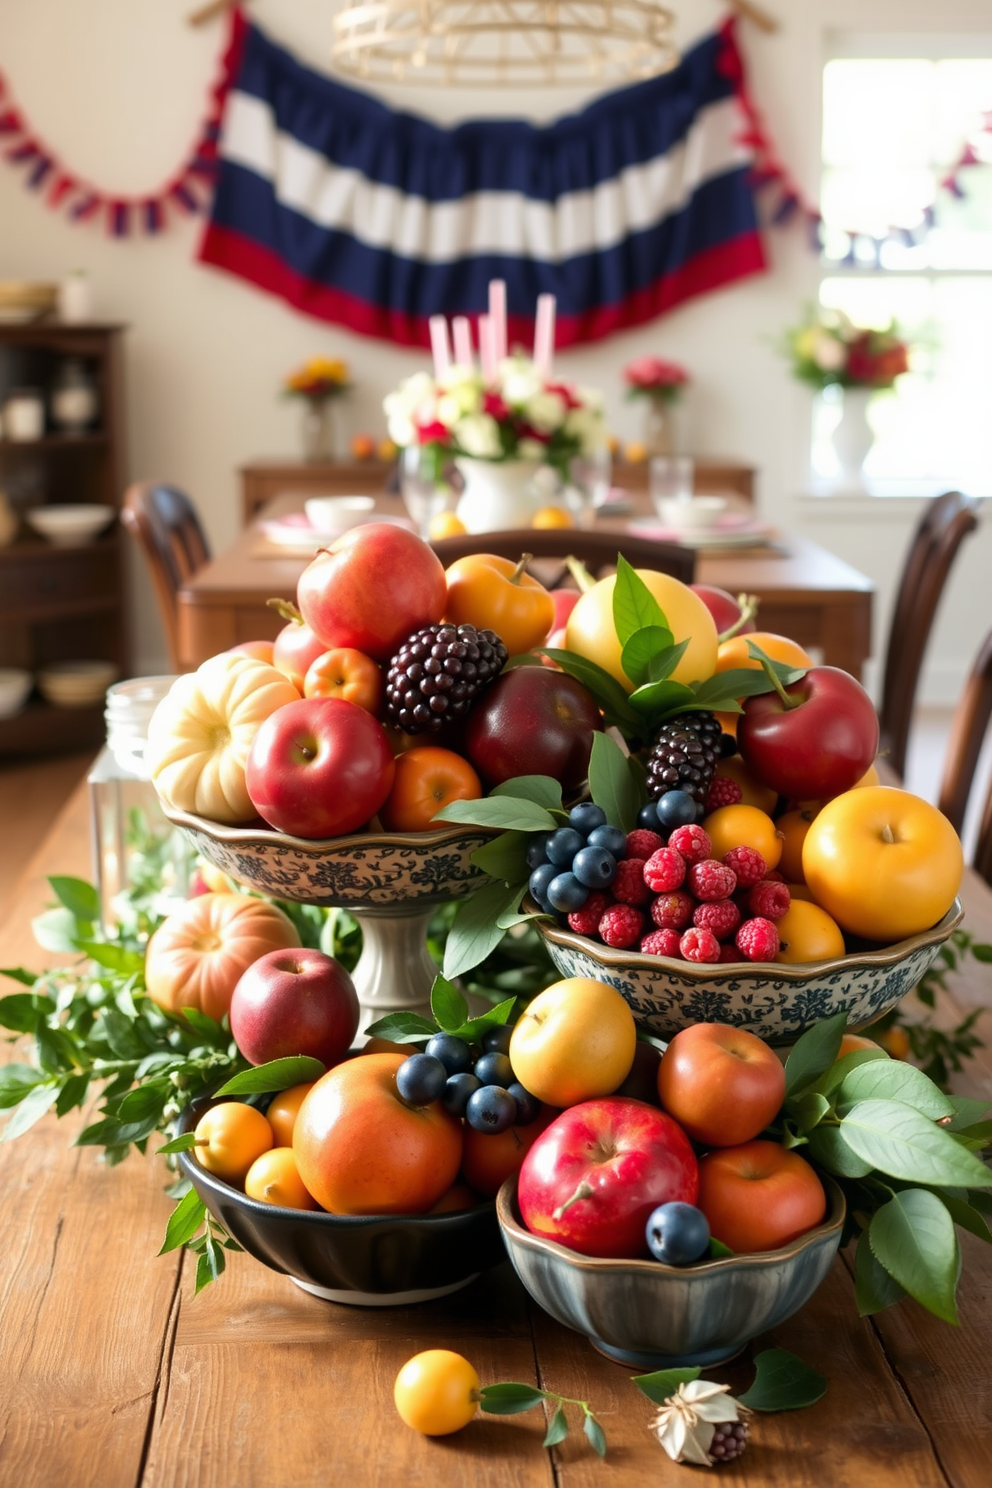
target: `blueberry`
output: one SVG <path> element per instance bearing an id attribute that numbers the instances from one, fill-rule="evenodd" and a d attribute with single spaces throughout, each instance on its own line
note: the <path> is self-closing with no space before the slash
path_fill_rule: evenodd
<path id="1" fill-rule="evenodd" d="M 638 813 L 637 822 L 638 827 L 655 832 L 659 830 L 659 821 L 656 803 L 652 801 L 643 806 Z"/>
<path id="2" fill-rule="evenodd" d="M 533 836 L 526 852 L 525 858 L 528 869 L 533 870 L 547 862 L 546 853 L 546 846 L 551 834 L 550 832 L 541 832 Z"/>
<path id="3" fill-rule="evenodd" d="M 700 1209 L 688 1203 L 673 1201 L 659 1206 L 649 1216 L 646 1228 L 647 1243 L 654 1257 L 665 1264 L 678 1266 L 687 1265 L 701 1258 L 708 1251 L 710 1232 L 706 1217 Z"/>
<path id="4" fill-rule="evenodd" d="M 590 833 L 588 843 L 590 847 L 608 851 L 617 862 L 626 855 L 626 837 L 621 829 L 606 824 L 595 829 Z"/>
<path id="5" fill-rule="evenodd" d="M 572 872 L 559 872 L 549 883 L 546 893 L 547 900 L 551 907 L 564 913 L 569 913 L 581 909 L 588 897 L 589 889 L 578 880 Z"/>
<path id="6" fill-rule="evenodd" d="M 696 801 L 687 791 L 673 790 L 664 793 L 656 803 L 656 809 L 659 827 L 663 834 L 669 834 L 680 826 L 693 824 L 696 820 Z"/>
<path id="7" fill-rule="evenodd" d="M 533 870 L 530 876 L 528 884 L 529 891 L 533 899 L 544 909 L 548 909 L 547 889 L 549 884 L 559 873 L 558 867 L 550 863 L 545 863 Z"/>
<path id="8" fill-rule="evenodd" d="M 584 836 L 606 823 L 606 815 L 602 808 L 591 802 L 583 802 L 572 809 L 569 814 L 569 825 Z"/>
<path id="9" fill-rule="evenodd" d="M 446 1110 L 455 1117 L 464 1115 L 469 1098 L 482 1087 L 481 1083 L 473 1073 L 465 1071 L 451 1075 L 446 1082 L 442 1096 L 442 1102 Z"/>
<path id="10" fill-rule="evenodd" d="M 471 1068 L 472 1056 L 469 1045 L 463 1040 L 445 1032 L 441 1032 L 430 1039 L 426 1046 L 426 1053 L 441 1062 L 449 1076 L 461 1073 Z"/>
<path id="11" fill-rule="evenodd" d="M 481 1045 L 484 1053 L 493 1053 L 508 1054 L 510 1042 L 513 1031 L 513 1026 L 508 1024 L 500 1024 L 489 1028 L 482 1034 Z"/>
<path id="12" fill-rule="evenodd" d="M 719 743 L 719 750 L 721 758 L 729 758 L 737 753 L 737 748 L 736 737 L 724 731 L 721 735 Z"/>
<path id="13" fill-rule="evenodd" d="M 546 854 L 548 862 L 559 867 L 566 867 L 570 865 L 576 853 L 586 845 L 585 837 L 575 830 L 565 827 L 552 833 L 546 845 Z"/>
<path id="14" fill-rule="evenodd" d="M 483 1086 L 499 1086 L 506 1089 L 514 1079 L 514 1073 L 509 1058 L 505 1053 L 493 1051 L 483 1054 L 476 1062 L 474 1073 Z"/>
<path id="15" fill-rule="evenodd" d="M 417 1053 L 406 1059 L 399 1067 L 396 1073 L 397 1090 L 404 1101 L 416 1106 L 426 1105 L 440 1098 L 449 1075 L 440 1059 L 425 1053 Z"/>
<path id="16" fill-rule="evenodd" d="M 514 1125 L 521 1126 L 527 1126 L 536 1119 L 541 1109 L 541 1103 L 518 1082 L 512 1082 L 506 1088 L 515 1101 L 517 1113 Z"/>
<path id="17" fill-rule="evenodd" d="M 610 852 L 602 848 L 592 846 L 581 849 L 576 855 L 572 865 L 572 872 L 581 884 L 594 889 L 603 888 L 611 884 L 616 874 L 617 866 L 616 860 Z"/>
<path id="18" fill-rule="evenodd" d="M 708 813 L 706 806 L 704 802 L 697 802 L 696 806 L 695 823 L 701 825 Z"/>
<path id="19" fill-rule="evenodd" d="M 481 1133 L 496 1135 L 510 1127 L 515 1122 L 517 1111 L 516 1102 L 506 1089 L 498 1086 L 490 1085 L 483 1087 L 470 1096 L 465 1113 L 469 1126 Z"/>

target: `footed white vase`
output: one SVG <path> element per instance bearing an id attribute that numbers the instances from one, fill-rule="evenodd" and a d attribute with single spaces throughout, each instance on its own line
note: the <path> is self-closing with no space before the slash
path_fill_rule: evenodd
<path id="1" fill-rule="evenodd" d="M 862 469 L 874 443 L 874 433 L 868 421 L 868 408 L 873 392 L 869 387 L 844 388 L 841 418 L 832 435 L 832 442 L 840 467 L 835 489 L 842 494 L 864 494 L 868 490 Z"/>
<path id="2" fill-rule="evenodd" d="M 461 457 L 455 463 L 466 484 L 457 507 L 457 515 L 471 534 L 528 527 L 541 506 L 547 504 L 535 485 L 535 477 L 541 466 L 536 462 L 520 460 L 499 462 Z"/>

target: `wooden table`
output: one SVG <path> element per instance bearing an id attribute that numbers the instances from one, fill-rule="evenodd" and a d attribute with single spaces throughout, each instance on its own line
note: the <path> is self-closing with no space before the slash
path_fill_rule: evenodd
<path id="1" fill-rule="evenodd" d="M 760 628 L 789 636 L 803 646 L 818 648 L 826 663 L 841 667 L 860 678 L 871 648 L 871 609 L 873 589 L 872 580 L 814 542 L 786 533 L 779 552 L 764 550 L 698 556 L 696 580 L 737 593 L 744 591 L 758 595 Z M 179 650 L 184 667 L 194 668 L 209 656 L 244 640 L 273 638 L 283 622 L 265 603 L 269 597 L 293 598 L 306 558 L 286 555 L 266 543 L 252 525 L 225 551 L 196 574 L 178 593 Z M 289 495 L 272 502 L 266 513 L 277 516 L 302 507 L 302 498 Z M 386 514 L 402 514 L 398 498 L 381 497 L 376 506 Z M 598 529 L 623 533 L 626 523 L 599 521 Z"/>
<path id="2" fill-rule="evenodd" d="M 697 1479 L 670 1462 L 645 1428 L 652 1410 L 628 1375 L 530 1304 L 507 1264 L 445 1301 L 404 1309 L 359 1310 L 318 1301 L 245 1255 L 231 1256 L 225 1276 L 194 1300 L 189 1256 L 156 1257 L 172 1203 L 164 1196 L 165 1166 L 132 1155 L 122 1167 L 106 1169 L 92 1149 L 69 1146 L 80 1120 L 47 1117 L 28 1134 L 0 1148 L 0 1225 L 4 1243 L 0 1282 L 0 1482 L 21 1488 L 299 1488 L 330 1484 L 423 1488 L 684 1487 Z M 788 1348 L 826 1374 L 830 1384 L 824 1400 L 802 1412 L 756 1417 L 747 1453 L 713 1480 L 732 1488 L 988 1488 L 992 1450 L 992 1360 L 987 1346 L 992 1286 L 992 1249 L 963 1234 L 964 1271 L 959 1293 L 962 1326 L 952 1329 L 908 1301 L 870 1321 L 858 1319 L 849 1262 L 839 1257 L 827 1281 L 803 1311 L 757 1343 Z M 473 1359 L 483 1381 L 519 1380 L 590 1401 L 602 1421 L 610 1447 L 605 1465 L 590 1453 L 574 1421 L 570 1439 L 551 1454 L 540 1447 L 545 1425 L 539 1410 L 513 1418 L 481 1417 L 457 1437 L 430 1441 L 401 1426 L 391 1403 L 394 1374 L 411 1354 L 432 1346 L 450 1347 Z M 46 900 L 45 873 L 88 873 L 87 803 L 80 790 L 35 856 L 0 932 L 0 965 L 43 965 L 28 924 Z M 991 1001 L 988 970 L 974 963 L 955 983 L 946 1014 Z M 992 891 L 970 874 L 964 892 L 969 928 L 992 941 Z M 985 1049 L 959 1088 L 992 1099 L 992 1050 Z M 706 1372 L 741 1391 L 751 1380 L 750 1350 L 741 1360 Z M 992 1042 L 992 1017 L 985 1015 L 978 1029 Z"/>

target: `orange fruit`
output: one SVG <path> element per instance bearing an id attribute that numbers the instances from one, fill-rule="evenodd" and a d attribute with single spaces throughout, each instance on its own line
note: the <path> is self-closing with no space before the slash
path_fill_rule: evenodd
<path id="1" fill-rule="evenodd" d="M 725 777 L 735 781 L 741 789 L 742 799 L 739 804 L 753 806 L 770 815 L 776 804 L 778 797 L 775 791 L 759 783 L 750 775 L 742 758 L 737 754 L 719 761 L 714 778 Z M 737 719 L 737 715 L 723 715 Z"/>
<path id="2" fill-rule="evenodd" d="M 632 441 L 625 446 L 624 451 L 624 459 L 631 464 L 640 464 L 645 462 L 648 457 L 648 452 L 646 447 L 642 442 L 636 441 Z"/>
<path id="3" fill-rule="evenodd" d="M 461 1429 L 475 1417 L 479 1398 L 480 1382 L 476 1369 L 462 1356 L 450 1350 L 432 1349 L 415 1355 L 400 1370 L 394 1383 L 394 1403 L 404 1423 L 427 1436 L 446 1435 Z"/>
<path id="4" fill-rule="evenodd" d="M 281 1146 L 272 1148 L 258 1157 L 252 1165 L 245 1178 L 245 1195 L 262 1202 L 285 1208 L 314 1210 L 320 1207 L 306 1189 L 299 1174 L 291 1147 Z"/>
<path id="5" fill-rule="evenodd" d="M 229 1183 L 240 1185 L 256 1159 L 273 1146 L 273 1130 L 265 1116 L 255 1107 L 236 1101 L 227 1101 L 214 1106 L 202 1116 L 194 1131 L 197 1144 L 193 1150 L 201 1166 Z"/>
<path id="6" fill-rule="evenodd" d="M 797 899 L 791 903 L 787 913 L 776 922 L 780 938 L 780 948 L 774 959 L 779 963 L 798 964 L 833 959 L 844 955 L 846 949 L 842 932 L 837 924 L 826 912 L 813 902 Z"/>
<path id="7" fill-rule="evenodd" d="M 451 537 L 465 535 L 468 530 L 454 511 L 444 511 L 434 515 L 429 524 L 429 538 L 433 541 Z"/>
<path id="8" fill-rule="evenodd" d="M 356 704 L 377 717 L 381 710 L 384 686 L 383 674 L 379 666 L 370 658 L 356 649 L 343 647 L 327 651 L 315 659 L 306 671 L 303 688 L 305 698 L 322 697 L 340 698 Z"/>
<path id="9" fill-rule="evenodd" d="M 815 816 L 816 812 L 806 809 L 787 812 L 775 819 L 775 825 L 783 840 L 781 853 L 777 867 L 787 881 L 803 882 L 802 861 L 802 850 L 806 835 Z"/>
<path id="10" fill-rule="evenodd" d="M 563 508 L 555 506 L 547 506 L 540 509 L 534 516 L 532 520 L 532 527 L 539 529 L 569 529 L 575 525 L 569 512 Z"/>
<path id="11" fill-rule="evenodd" d="M 436 825 L 432 818 L 451 801 L 479 799 L 483 793 L 481 781 L 469 762 L 453 751 L 433 746 L 412 749 L 398 756 L 392 790 L 380 812 L 380 818 L 387 831 L 416 832 L 427 830 Z"/>
<path id="12" fill-rule="evenodd" d="M 842 1036 L 837 1056 L 838 1060 L 849 1054 L 866 1050 L 874 1050 L 880 1047 L 877 1041 L 869 1037 L 849 1032 L 845 1032 Z"/>
<path id="13" fill-rule="evenodd" d="M 719 808 L 704 819 L 703 826 L 712 843 L 712 858 L 722 859 L 727 852 L 734 848 L 746 846 L 754 849 L 761 854 L 769 871 L 777 868 L 782 853 L 783 839 L 771 817 L 754 807 L 742 804 L 736 804 Z"/>
<path id="14" fill-rule="evenodd" d="M 266 1115 L 274 1134 L 277 1145 L 281 1147 L 291 1147 L 293 1128 L 301 1103 L 314 1082 L 295 1085 L 274 1095 L 267 1110 Z"/>
<path id="15" fill-rule="evenodd" d="M 761 663 L 750 656 L 747 643 L 752 642 L 773 660 L 797 667 L 807 668 L 813 665 L 812 659 L 804 649 L 791 639 L 772 633 L 760 631 L 748 634 L 739 634 L 719 645 L 716 669 L 717 673 L 736 668 L 760 669 Z"/>

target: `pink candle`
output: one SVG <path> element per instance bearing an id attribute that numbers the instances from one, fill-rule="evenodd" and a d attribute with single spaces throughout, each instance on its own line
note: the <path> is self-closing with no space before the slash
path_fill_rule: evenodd
<path id="1" fill-rule="evenodd" d="M 501 280 L 492 280 L 489 285 L 489 313 L 493 328 L 495 357 L 497 362 L 507 356 L 507 311 L 505 282 Z"/>
<path id="2" fill-rule="evenodd" d="M 481 365 L 483 378 L 488 384 L 495 380 L 497 360 L 495 350 L 495 344 L 491 317 L 487 315 L 480 315 L 478 323 L 478 329 Z"/>
<path id="3" fill-rule="evenodd" d="M 542 294 L 538 296 L 535 325 L 535 333 L 533 357 L 536 369 L 541 374 L 547 377 L 551 375 L 553 359 L 556 300 L 553 294 Z"/>
<path id="4" fill-rule="evenodd" d="M 449 345 L 447 323 L 443 315 L 430 316 L 429 327 L 435 377 L 440 378 L 446 374 L 450 366 L 451 357 Z"/>
<path id="5" fill-rule="evenodd" d="M 454 318 L 452 322 L 452 329 L 454 349 L 454 360 L 457 365 L 470 367 L 473 363 L 473 350 L 470 321 L 465 317 L 460 316 Z"/>

